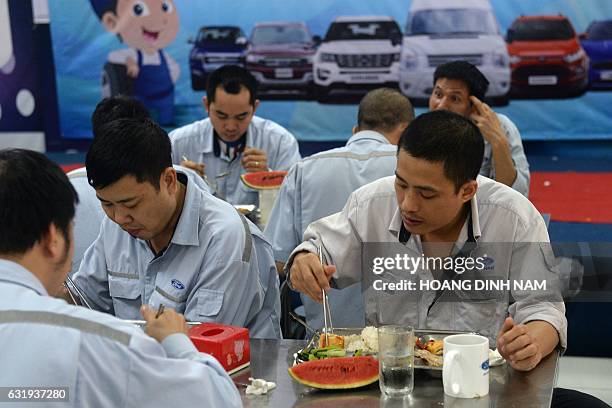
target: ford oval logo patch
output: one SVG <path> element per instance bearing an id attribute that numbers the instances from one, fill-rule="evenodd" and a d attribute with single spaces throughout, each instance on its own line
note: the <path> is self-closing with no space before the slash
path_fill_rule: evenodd
<path id="1" fill-rule="evenodd" d="M 176 279 L 172 279 L 171 282 L 172 286 L 177 289 L 181 290 L 185 289 L 185 287 L 183 283 Z"/>

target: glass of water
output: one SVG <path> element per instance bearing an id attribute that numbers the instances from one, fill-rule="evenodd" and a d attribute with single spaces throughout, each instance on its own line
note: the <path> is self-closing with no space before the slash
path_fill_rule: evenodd
<path id="1" fill-rule="evenodd" d="M 279 190 L 277 187 L 273 189 L 262 189 L 258 191 L 259 195 L 260 225 L 262 230 L 263 230 L 268 221 L 269 215 L 272 209 Z"/>
<path id="2" fill-rule="evenodd" d="M 414 385 L 414 331 L 412 327 L 408 326 L 403 326 L 390 325 L 378 327 L 379 353 L 379 380 L 380 388 L 383 394 L 388 397 L 405 397 L 411 395 Z"/>

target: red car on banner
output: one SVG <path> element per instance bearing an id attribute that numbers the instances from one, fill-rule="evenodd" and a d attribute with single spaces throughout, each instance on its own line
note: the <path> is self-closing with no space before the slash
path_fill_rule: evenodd
<path id="1" fill-rule="evenodd" d="M 588 74 L 589 60 L 579 41 L 571 22 L 563 15 L 556 16 L 522 16 L 516 19 L 508 30 L 507 35 L 508 51 L 510 56 L 511 78 L 511 93 L 515 96 L 546 94 L 556 93 L 577 96 L 584 92 L 588 84 Z"/>
<path id="2" fill-rule="evenodd" d="M 273 93 L 280 93 L 292 94 L 297 92 L 308 93 L 312 90 L 313 75 L 312 70 L 313 59 L 317 46 L 320 41 L 319 37 L 311 35 L 306 25 L 302 22 L 279 22 L 256 23 L 252 32 L 246 57 L 246 68 L 254 75 L 258 82 L 260 94 Z"/>

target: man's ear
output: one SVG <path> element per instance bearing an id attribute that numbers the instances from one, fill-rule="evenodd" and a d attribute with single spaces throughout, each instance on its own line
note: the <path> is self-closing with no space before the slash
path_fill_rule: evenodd
<path id="1" fill-rule="evenodd" d="M 261 100 L 257 99 L 254 101 L 253 108 L 253 113 L 254 115 L 260 103 L 260 101 Z"/>
<path id="2" fill-rule="evenodd" d="M 177 189 L 177 177 L 176 170 L 172 167 L 167 167 L 162 173 L 160 177 L 160 187 L 164 188 L 171 193 L 175 193 Z"/>
<path id="3" fill-rule="evenodd" d="M 210 103 L 206 96 L 203 96 L 202 99 L 202 103 L 205 109 L 209 116 L 210 116 Z"/>
<path id="4" fill-rule="evenodd" d="M 101 20 L 101 24 L 102 23 L 106 30 L 112 33 L 117 34 L 118 18 L 116 14 L 112 12 L 108 11 L 102 16 Z"/>
<path id="5" fill-rule="evenodd" d="M 59 228 L 54 224 L 50 224 L 50 225 L 46 233 L 39 239 L 40 246 L 45 256 L 49 258 L 52 262 L 56 262 L 57 260 L 61 259 L 64 254 L 65 239 L 63 234 Z"/>
<path id="6" fill-rule="evenodd" d="M 476 193 L 478 186 L 478 184 L 476 180 L 470 180 L 463 185 L 460 190 L 461 198 L 463 202 L 465 202 L 469 201 L 473 198 Z"/>

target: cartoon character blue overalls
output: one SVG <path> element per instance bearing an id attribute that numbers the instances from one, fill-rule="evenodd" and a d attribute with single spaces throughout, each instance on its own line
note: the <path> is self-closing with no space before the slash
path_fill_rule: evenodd
<path id="1" fill-rule="evenodd" d="M 146 65 L 142 63 L 143 58 L 142 51 L 137 50 L 139 71 L 138 75 L 134 80 L 134 96 L 142 102 L 150 110 L 157 111 L 157 120 L 160 125 L 169 124 L 173 122 L 174 91 L 174 86 L 164 53 L 159 49 L 158 52 L 160 61 L 160 65 Z"/>

